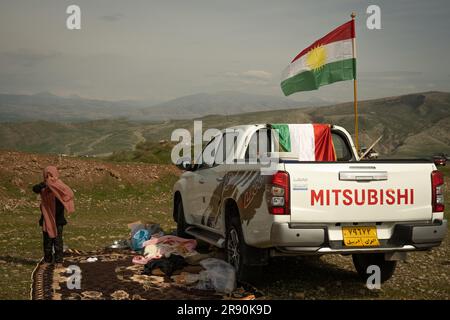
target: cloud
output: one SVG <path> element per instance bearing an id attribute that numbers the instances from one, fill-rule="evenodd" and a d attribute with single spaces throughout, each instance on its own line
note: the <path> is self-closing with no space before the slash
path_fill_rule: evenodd
<path id="1" fill-rule="evenodd" d="M 41 63 L 46 62 L 52 60 L 61 56 L 61 54 L 57 52 L 49 53 L 44 53 L 32 52 L 25 49 L 21 49 L 21 50 L 5 52 L 0 52 L 0 63 L 4 63 L 6 65 L 18 65 L 24 67 L 33 67 Z"/>
<path id="2" fill-rule="evenodd" d="M 234 79 L 241 83 L 248 84 L 264 85 L 268 84 L 272 77 L 272 73 L 262 70 L 246 70 L 248 71 L 238 72 L 226 72 L 222 75 L 226 78 L 229 78 Z"/>
<path id="3" fill-rule="evenodd" d="M 263 80 L 267 80 L 271 79 L 272 75 L 272 74 L 266 71 L 262 70 L 250 70 L 242 73 L 241 75 L 246 78 L 253 79 Z"/>
<path id="4" fill-rule="evenodd" d="M 119 13 L 115 13 L 115 14 L 101 16 L 100 19 L 109 22 L 115 22 L 124 18 L 125 16 L 123 14 Z"/>
<path id="5" fill-rule="evenodd" d="M 424 75 L 423 72 L 417 71 L 403 71 L 394 70 L 390 71 L 364 71 L 360 72 L 360 76 L 363 78 L 367 79 L 388 80 L 395 80 L 408 79 L 421 77 Z"/>
<path id="6" fill-rule="evenodd" d="M 238 77 L 239 75 L 239 73 L 233 72 L 225 72 L 224 75 L 226 77 Z"/>

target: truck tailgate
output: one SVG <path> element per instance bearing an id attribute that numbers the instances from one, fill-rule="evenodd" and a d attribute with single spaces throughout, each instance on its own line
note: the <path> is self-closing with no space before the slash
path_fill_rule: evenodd
<path id="1" fill-rule="evenodd" d="M 432 163 L 378 162 L 343 163 L 315 163 L 285 162 L 285 170 L 290 174 L 290 192 L 291 222 L 318 223 L 386 222 L 395 221 L 421 221 L 430 220 L 432 216 L 431 194 L 431 174 L 433 167 Z"/>

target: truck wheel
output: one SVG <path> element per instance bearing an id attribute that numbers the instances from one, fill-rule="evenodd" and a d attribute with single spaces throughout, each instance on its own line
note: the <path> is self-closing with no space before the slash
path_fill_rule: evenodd
<path id="1" fill-rule="evenodd" d="M 176 232 L 178 237 L 187 238 L 193 238 L 189 235 L 185 231 L 188 226 L 185 220 L 184 211 L 183 206 L 181 198 L 177 203 L 177 208 L 176 206 L 177 214 L 177 227 Z"/>
<path id="2" fill-rule="evenodd" d="M 353 263 L 358 273 L 362 280 L 366 281 L 371 274 L 371 273 L 367 274 L 367 268 L 371 265 L 375 265 L 379 266 L 381 274 L 380 276 L 381 280 L 381 284 L 391 278 L 395 270 L 396 266 L 396 261 L 385 261 L 384 254 L 380 253 L 374 253 L 372 254 L 352 254 Z"/>
<path id="3" fill-rule="evenodd" d="M 255 267 L 247 265 L 246 262 L 245 254 L 249 252 L 248 247 L 245 243 L 243 236 L 241 224 L 239 217 L 234 216 L 230 219 L 227 219 L 227 228 L 226 243 L 227 261 L 236 269 L 236 277 L 238 281 L 251 281 L 257 274 Z"/>

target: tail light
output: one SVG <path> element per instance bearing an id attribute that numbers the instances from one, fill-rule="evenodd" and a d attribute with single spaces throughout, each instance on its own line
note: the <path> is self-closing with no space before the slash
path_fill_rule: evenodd
<path id="1" fill-rule="evenodd" d="M 444 202 L 444 180 L 442 172 L 438 171 L 439 170 L 434 170 L 431 175 L 432 185 L 432 202 L 433 212 L 443 212 L 445 207 Z"/>
<path id="2" fill-rule="evenodd" d="M 290 215 L 290 189 L 289 174 L 283 171 L 279 171 L 272 176 L 271 184 L 269 192 L 269 213 L 276 215 Z"/>

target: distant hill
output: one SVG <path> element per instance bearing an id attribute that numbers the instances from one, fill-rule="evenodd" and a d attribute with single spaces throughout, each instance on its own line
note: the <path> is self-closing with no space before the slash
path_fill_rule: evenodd
<path id="1" fill-rule="evenodd" d="M 75 96 L 67 97 L 62 97 L 54 95 L 50 93 L 45 92 L 32 95 L 22 95 L 0 94 L 0 122 L 7 122 L 32 121 L 40 120 L 49 121 L 86 121 L 110 118 L 117 118 L 121 117 L 130 118 L 138 118 L 141 114 L 140 109 L 143 107 L 131 101 L 116 101 L 118 102 L 99 100 L 87 99 Z"/>
<path id="2" fill-rule="evenodd" d="M 172 100 L 147 108 L 143 109 L 144 117 L 147 118 L 153 115 L 158 115 L 165 120 L 184 119 L 194 118 L 209 115 L 232 115 L 251 112 L 267 111 L 277 109 L 287 109 L 318 105 L 317 101 L 307 102 L 298 102 L 282 97 L 263 95 L 259 95 L 230 91 L 225 91 L 212 94 L 201 93 L 182 97 Z M 319 102 L 323 104 L 323 100 Z"/>
<path id="3" fill-rule="evenodd" d="M 238 92 L 229 91 L 212 94 L 201 93 L 182 97 L 162 103 L 152 105 L 148 102 L 134 101 L 111 101 L 87 99 L 76 96 L 62 97 L 46 92 L 33 95 L 22 95 L 0 94 L 0 122 L 13 122 L 34 121 L 38 120 L 63 122 L 88 121 L 104 119 L 114 119 L 121 118 L 130 120 L 149 121 L 159 121 L 173 119 L 187 119 L 215 114 L 222 115 L 278 109 L 296 108 L 304 106 L 312 106 L 324 103 L 320 100 L 301 102 L 294 101 L 287 98 L 262 95 L 256 95 Z"/>
<path id="4" fill-rule="evenodd" d="M 192 119 L 167 120 L 159 123 L 110 119 L 86 122 L 68 123 L 46 122 L 6 123 L 0 124 L 0 148 L 4 149 L 37 152 L 62 153 L 78 155 L 105 155 L 122 150 L 134 152 L 137 143 L 150 142 L 145 146 L 138 148 L 136 156 L 120 155 L 120 159 L 145 159 L 141 152 L 151 152 L 153 142 L 169 140 L 173 129 L 184 128 L 192 131 L 193 123 Z M 386 157 L 413 157 L 430 156 L 436 153 L 450 153 L 450 93 L 442 92 L 425 92 L 421 93 L 363 101 L 359 102 L 360 120 L 360 135 L 361 145 L 368 146 L 382 134 L 383 138 L 376 149 Z M 353 134 L 353 106 L 351 102 L 330 106 L 301 108 L 253 112 L 235 115 L 211 115 L 202 117 L 204 128 L 222 128 L 242 124 L 281 122 L 288 123 L 330 123 L 343 126 Z"/>
<path id="5" fill-rule="evenodd" d="M 403 156 L 426 156 L 438 152 L 444 152 L 449 153 L 450 149 L 450 93 L 444 92 L 427 92 L 373 100 L 363 101 L 359 104 L 359 108 L 361 137 L 363 144 L 368 145 L 379 136 L 383 134 L 383 139 L 377 149 L 386 155 Z M 326 122 L 338 124 L 348 129 L 353 133 L 353 107 L 351 102 L 334 106 L 316 109 L 309 109 L 308 112 L 316 122 Z"/>

